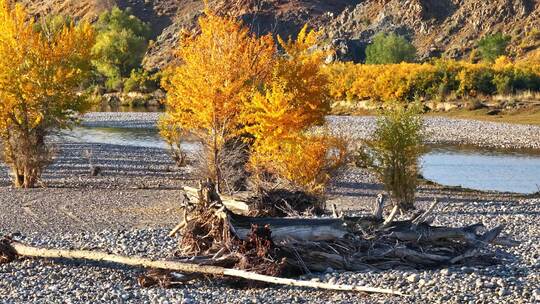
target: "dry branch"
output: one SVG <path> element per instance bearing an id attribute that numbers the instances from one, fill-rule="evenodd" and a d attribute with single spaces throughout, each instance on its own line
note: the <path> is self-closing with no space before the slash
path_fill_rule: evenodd
<path id="1" fill-rule="evenodd" d="M 19 256 L 29 257 L 52 258 L 83 260 L 88 260 L 100 262 L 106 261 L 124 265 L 157 269 L 162 269 L 186 273 L 195 273 L 213 275 L 234 277 L 274 284 L 333 290 L 342 291 L 353 291 L 373 293 L 380 293 L 396 295 L 403 295 L 402 293 L 389 289 L 378 288 L 352 285 L 340 285 L 275 277 L 250 272 L 246 271 L 215 266 L 192 264 L 184 262 L 172 261 L 154 260 L 145 258 L 116 255 L 101 252 L 82 250 L 70 250 L 41 248 L 30 246 L 17 242 L 9 242 L 9 248 Z"/>

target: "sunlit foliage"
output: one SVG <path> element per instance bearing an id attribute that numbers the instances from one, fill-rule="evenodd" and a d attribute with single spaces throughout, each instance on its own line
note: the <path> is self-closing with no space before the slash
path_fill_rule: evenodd
<path id="1" fill-rule="evenodd" d="M 209 176 L 221 189 L 222 175 L 222 160 L 220 156 L 227 142 L 240 135 L 242 131 L 241 113 L 244 101 L 252 93 L 254 88 L 270 78 L 275 54 L 275 45 L 271 36 L 257 37 L 253 34 L 236 19 L 217 16 L 208 10 L 205 16 L 199 19 L 201 31 L 198 35 L 185 36 L 180 44 L 177 55 L 183 64 L 173 68 L 166 74 L 170 75 L 163 81 L 163 85 L 168 92 L 166 103 L 169 116 L 169 122 L 197 137 L 205 147 L 207 162 L 209 166 Z"/>
<path id="2" fill-rule="evenodd" d="M 343 142 L 330 136 L 308 134 L 311 127 L 325 124 L 325 116 L 329 111 L 329 97 L 327 93 L 328 79 L 320 70 L 327 52 L 312 49 L 318 42 L 319 32 L 309 31 L 304 27 L 295 40 L 290 39 L 286 41 L 279 39 L 279 43 L 285 54 L 276 60 L 272 79 L 246 103 L 245 121 L 247 130 L 255 139 L 250 164 L 255 169 L 271 173 L 306 191 L 314 193 L 323 193 L 333 171 L 342 164 L 345 154 L 345 146 Z"/>
<path id="3" fill-rule="evenodd" d="M 512 93 L 523 90 L 540 91 L 540 64 L 531 60 L 515 62 L 504 56 L 498 59 L 493 63 L 486 62 L 474 63 L 444 59 L 438 59 L 422 64 L 406 63 L 383 65 L 375 65 L 344 63 L 338 63 L 327 66 L 323 70 L 330 80 L 329 92 L 334 100 L 370 100 L 376 102 L 395 100 L 409 102 L 417 98 L 434 99 L 443 98 L 451 93 L 460 96 L 470 96 Z"/>
<path id="4" fill-rule="evenodd" d="M 43 35 L 43 31 L 36 31 L 35 22 L 31 19 L 20 4 L 10 5 L 7 0 L 0 0 L 0 74 L 0 142 L 2 146 L 2 155 L 5 162 L 11 167 L 14 185 L 18 187 L 31 187 L 35 185 L 43 169 L 50 160 L 50 151 L 45 142 L 45 137 L 51 130 L 68 127 L 75 119 L 73 114 L 84 111 L 88 108 L 87 100 L 76 91 L 91 69 L 90 58 L 90 50 L 94 41 L 94 33 L 91 26 L 85 23 L 76 26 L 72 23 L 62 26 L 55 35 Z"/>

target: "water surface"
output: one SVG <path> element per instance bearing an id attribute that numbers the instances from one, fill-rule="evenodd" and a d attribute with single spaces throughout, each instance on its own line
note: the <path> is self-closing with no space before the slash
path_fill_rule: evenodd
<path id="1" fill-rule="evenodd" d="M 479 190 L 490 190 L 520 193 L 532 193 L 540 191 L 540 154 L 511 151 L 496 151 L 487 149 L 451 146 L 433 147 L 427 154 L 422 157 L 422 175 L 427 179 L 443 185 L 456 186 Z M 111 144 L 155 148 L 166 148 L 167 144 L 159 135 L 156 129 L 114 128 L 98 128 L 78 127 L 70 131 L 64 132 L 62 136 L 65 140 L 79 142 Z M 183 148 L 192 152 L 198 150 L 198 145 L 192 142 L 182 143 Z"/>
<path id="2" fill-rule="evenodd" d="M 529 153 L 513 151 L 499 151 L 487 149 L 448 146 L 434 148 L 422 158 L 422 173 L 425 178 L 444 185 L 457 186 L 479 190 L 492 190 L 506 192 L 524 193 L 528 194 L 540 191 L 540 155 L 535 153 Z"/>

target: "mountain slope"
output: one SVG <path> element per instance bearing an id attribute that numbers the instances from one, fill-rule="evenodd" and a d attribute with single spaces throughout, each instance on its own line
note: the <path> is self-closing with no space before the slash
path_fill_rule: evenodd
<path id="1" fill-rule="evenodd" d="M 306 23 L 324 31 L 327 42 L 337 47 L 339 59 L 360 61 L 363 56 L 363 50 L 376 32 L 383 31 L 394 31 L 408 37 L 418 48 L 420 58 L 439 55 L 457 58 L 465 56 L 474 48 L 477 40 L 487 34 L 498 32 L 503 32 L 512 37 L 512 52 L 520 57 L 540 46 L 540 0 L 331 0 L 238 0 L 234 1 L 210 0 L 209 4 L 217 13 L 233 15 L 241 18 L 257 33 L 271 32 L 284 36 L 293 35 Z M 36 15 L 47 13 L 64 13 L 80 18 L 94 20 L 99 13 L 116 5 L 122 8 L 132 7 L 135 15 L 153 26 L 155 41 L 150 48 L 145 60 L 145 67 L 150 68 L 161 67 L 171 60 L 174 48 L 178 42 L 178 34 L 181 29 L 196 29 L 196 21 L 203 8 L 203 2 L 199 0 L 21 0 Z"/>

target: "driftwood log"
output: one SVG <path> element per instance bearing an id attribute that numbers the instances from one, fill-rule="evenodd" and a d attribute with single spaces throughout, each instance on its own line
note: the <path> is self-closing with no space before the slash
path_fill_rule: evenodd
<path id="1" fill-rule="evenodd" d="M 259 227 L 268 227 L 271 232 L 271 246 L 274 251 L 268 255 L 277 263 L 283 261 L 288 272 L 299 272 L 324 271 L 329 268 L 337 270 L 351 270 L 403 268 L 426 268 L 441 267 L 459 264 L 491 264 L 495 262 L 494 256 L 489 250 L 490 244 L 512 244 L 499 236 L 503 229 L 503 225 L 488 229 L 480 222 L 464 227 L 443 227 L 431 225 L 438 204 L 436 200 L 428 209 L 413 216 L 409 219 L 400 221 L 395 220 L 398 211 L 395 207 L 386 218 L 383 217 L 384 197 L 379 195 L 372 215 L 361 217 L 341 217 L 334 208 L 334 218 L 292 218 L 254 217 L 246 216 L 244 212 L 234 212 L 227 206 L 250 205 L 249 203 L 229 197 L 221 200 L 211 184 L 201 184 L 201 189 L 188 191 L 191 197 L 188 207 L 180 228 L 174 230 L 181 235 L 179 255 L 184 257 L 205 256 L 198 261 L 207 264 L 213 264 L 218 258 L 236 256 L 232 260 L 240 261 L 236 243 L 246 241 Z M 256 265 L 242 265 L 248 268 Z M 201 197 L 202 193 L 213 193 L 205 195 Z M 239 266 L 233 262 L 232 267 Z"/>
<path id="2" fill-rule="evenodd" d="M 202 265 L 177 261 L 163 261 L 144 258 L 109 254 L 102 252 L 83 250 L 70 250 L 41 248 L 30 246 L 17 242 L 5 239 L 1 241 L 0 252 L 0 263 L 5 263 L 10 262 L 17 257 L 29 257 L 50 258 L 80 260 L 88 260 L 102 262 L 110 262 L 125 265 L 155 269 L 161 269 L 191 274 L 202 274 L 233 277 L 274 284 L 342 291 L 346 291 L 403 295 L 402 293 L 388 289 L 353 285 L 340 285 L 275 277 L 234 269 L 228 269 L 223 267 L 207 265 Z"/>

